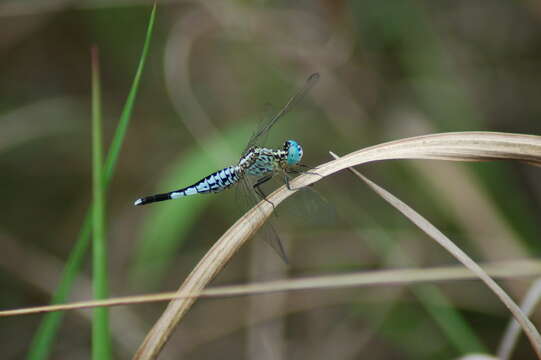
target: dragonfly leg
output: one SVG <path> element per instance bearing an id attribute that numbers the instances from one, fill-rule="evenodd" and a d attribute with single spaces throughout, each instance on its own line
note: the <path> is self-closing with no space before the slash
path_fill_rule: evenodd
<path id="1" fill-rule="evenodd" d="M 264 200 L 270 204 L 275 208 L 274 204 L 266 198 L 266 196 L 262 189 L 259 187 L 263 184 L 268 181 L 272 178 L 272 174 L 263 177 L 257 180 L 255 184 L 254 183 L 253 188 L 257 194 L 263 200 Z"/>
<path id="2" fill-rule="evenodd" d="M 322 175 L 315 173 L 304 171 L 297 170 L 293 169 L 289 169 L 284 172 L 284 181 L 287 188 L 287 189 L 292 191 L 295 190 L 299 190 L 308 189 L 313 190 L 312 188 L 314 184 L 311 184 L 297 188 L 293 188 L 291 187 L 289 182 L 290 178 L 288 174 L 306 174 L 304 173 L 316 175 L 323 177 Z"/>
<path id="3" fill-rule="evenodd" d="M 302 189 L 302 187 L 300 188 L 293 188 L 291 187 L 289 182 L 290 178 L 288 174 L 288 173 L 292 173 L 291 172 L 288 172 L 284 173 L 284 181 L 287 188 L 287 189 L 291 191 L 296 190 Z M 299 173 L 295 171 L 294 171 L 293 173 Z"/>
<path id="4" fill-rule="evenodd" d="M 307 174 L 319 176 L 322 178 L 324 177 L 316 172 L 306 171 L 305 171 L 298 169 L 286 169 L 284 172 L 284 181 L 286 185 L 289 190 L 297 190 L 290 187 L 289 182 L 289 178 L 288 174 Z M 297 165 L 303 168 L 309 168 L 308 166 L 303 164 L 302 164 Z M 312 184 L 306 186 L 311 187 L 314 185 Z M 301 187 L 301 189 L 303 188 L 305 187 Z"/>
<path id="5" fill-rule="evenodd" d="M 319 176 L 323 178 L 323 176 L 316 172 L 308 171 L 297 169 L 288 169 L 284 171 L 289 174 L 307 174 Z M 311 168 L 303 164 L 299 164 L 300 167 L 304 169 L 305 168 Z"/>
<path id="6" fill-rule="evenodd" d="M 300 173 L 304 173 L 312 175 L 316 175 L 322 177 L 323 179 L 323 176 L 316 172 L 308 171 L 304 170 L 303 172 L 302 170 L 298 172 Z M 303 169 L 310 169 L 310 167 L 304 164 L 298 164 L 299 167 Z"/>

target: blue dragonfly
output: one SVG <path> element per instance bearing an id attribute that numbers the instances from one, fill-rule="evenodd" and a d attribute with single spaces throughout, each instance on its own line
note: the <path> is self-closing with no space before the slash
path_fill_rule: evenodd
<path id="1" fill-rule="evenodd" d="M 276 175 L 281 175 L 288 189 L 292 190 L 289 183 L 290 175 L 303 172 L 307 166 L 300 163 L 303 155 L 303 150 L 300 144 L 294 140 L 286 140 L 281 148 L 277 149 L 262 147 L 270 129 L 274 126 L 276 122 L 298 104 L 318 81 L 319 77 L 317 72 L 308 77 L 304 86 L 294 95 L 288 101 L 278 113 L 261 123 L 259 127 L 251 137 L 237 164 L 229 166 L 212 173 L 191 185 L 177 190 L 148 196 L 137 199 L 133 204 L 137 206 L 198 194 L 217 193 L 240 183 L 244 189 L 251 188 L 258 198 L 269 202 L 261 186 Z M 281 242 L 273 228 L 273 234 L 267 240 L 287 264 L 287 258 Z M 249 178 L 256 179 L 251 183 Z"/>

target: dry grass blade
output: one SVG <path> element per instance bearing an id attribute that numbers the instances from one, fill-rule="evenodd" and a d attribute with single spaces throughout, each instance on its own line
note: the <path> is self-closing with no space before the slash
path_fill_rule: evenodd
<path id="1" fill-rule="evenodd" d="M 291 182 L 293 188 L 303 187 L 341 170 L 368 162 L 396 159 L 434 159 L 460 161 L 506 160 L 512 159 L 526 161 L 537 165 L 541 164 L 541 137 L 528 135 L 488 132 L 458 132 L 437 134 L 409 138 L 382 144 L 359 150 L 340 158 L 317 167 L 318 175 L 308 174 L 301 175 Z M 214 245 L 194 269 L 177 292 L 179 296 L 198 293 L 207 285 L 237 251 L 259 228 L 272 212 L 272 206 L 265 202 L 256 205 L 261 209 L 253 208 L 235 223 Z M 134 359 L 151 359 L 156 358 L 177 324 L 195 301 L 195 297 L 171 301 L 167 308 L 148 334 L 135 355 Z M 276 206 L 296 191 L 288 191 L 284 185 L 268 197 Z"/>
<path id="2" fill-rule="evenodd" d="M 497 353 L 500 360 L 507 360 L 511 358 L 511 355 L 519 337 L 521 328 L 518 322 L 512 319 L 505 332 L 501 342 Z M 533 312 L 541 299 L 541 279 L 538 279 L 533 283 L 521 304 L 521 308 L 525 315 L 529 317 Z"/>
<path id="3" fill-rule="evenodd" d="M 399 286 L 419 283 L 478 279 L 477 275 L 462 266 L 447 266 L 445 267 L 423 268 L 418 269 L 412 268 L 404 269 L 382 270 L 302 278 L 252 283 L 247 285 L 225 286 L 207 288 L 196 294 L 186 294 L 181 296 L 174 292 L 113 298 L 105 300 L 98 300 L 82 301 L 64 304 L 42 306 L 0 311 L 0 317 L 16 316 L 59 311 L 138 304 L 193 297 L 211 298 L 254 295 L 285 291 L 297 291 L 315 289 L 324 289 L 371 286 L 384 286 L 394 285 Z M 483 264 L 483 267 L 490 276 L 501 279 L 535 277 L 541 275 L 541 261 L 525 259 L 517 261 L 508 261 Z"/>
<path id="4" fill-rule="evenodd" d="M 500 299 L 510 311 L 514 317 L 524 330 L 528 337 L 539 359 L 541 359 L 541 336 L 527 316 L 505 291 L 473 260 L 464 252 L 427 220 L 406 204 L 387 191 L 364 176 L 354 169 L 349 167 L 349 170 L 362 180 L 373 190 L 399 211 L 428 235 L 448 251 L 458 260 L 479 277 Z M 336 160 L 338 156 L 331 152 L 331 154 Z"/>

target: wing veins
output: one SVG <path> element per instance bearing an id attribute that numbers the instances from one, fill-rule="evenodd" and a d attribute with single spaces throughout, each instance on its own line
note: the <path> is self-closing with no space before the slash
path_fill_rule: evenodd
<path id="1" fill-rule="evenodd" d="M 256 143 L 257 141 L 262 135 L 267 133 L 282 116 L 286 114 L 306 96 L 306 95 L 317 82 L 320 76 L 319 73 L 312 73 L 307 79 L 304 86 L 288 100 L 288 101 L 277 114 L 272 117 L 264 126 L 253 134 L 251 138 L 246 147 L 245 151 Z"/>

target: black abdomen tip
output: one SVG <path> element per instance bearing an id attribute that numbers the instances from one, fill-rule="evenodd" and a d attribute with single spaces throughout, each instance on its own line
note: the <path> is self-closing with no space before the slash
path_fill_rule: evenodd
<path id="1" fill-rule="evenodd" d="M 134 203 L 135 206 L 145 205 L 150 203 L 167 200 L 171 199 L 170 193 L 166 193 L 164 194 L 158 194 L 145 197 L 137 199 Z"/>
<path id="2" fill-rule="evenodd" d="M 137 199 L 134 203 L 135 206 L 138 206 L 143 205 L 147 203 L 147 201 L 145 201 L 145 198 L 141 198 Z"/>

